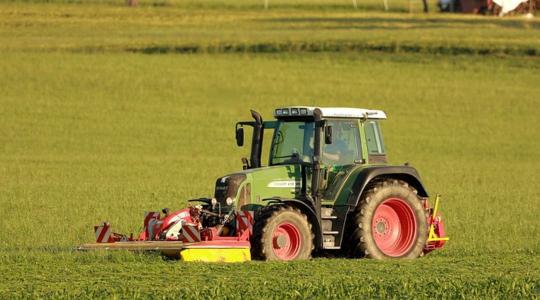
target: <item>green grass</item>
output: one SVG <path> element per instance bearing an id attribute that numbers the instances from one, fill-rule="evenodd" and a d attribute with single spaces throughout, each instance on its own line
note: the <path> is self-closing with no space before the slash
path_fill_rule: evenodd
<path id="1" fill-rule="evenodd" d="M 275 299 L 292 298 L 300 299 L 387 298 L 524 298 L 533 296 L 535 286 L 534 271 L 526 257 L 488 256 L 473 257 L 468 256 L 449 258 L 433 257 L 412 262 L 385 262 L 365 260 L 319 259 L 308 262 L 281 263 L 255 262 L 240 264 L 224 264 L 181 263 L 161 260 L 158 256 L 148 256 L 96 255 L 85 253 L 81 254 L 58 254 L 37 260 L 31 259 L 31 265 L 26 259 L 12 262 L 24 264 L 16 270 L 24 272 L 24 276 L 13 276 L 13 269 L 6 273 L 4 286 L 9 285 L 12 296 L 66 297 L 77 298 L 115 297 L 130 298 L 174 298 L 201 299 L 220 298 L 239 299 L 271 298 Z"/>
<path id="2" fill-rule="evenodd" d="M 258 49 L 237 53 L 212 53 L 220 50 L 191 54 L 147 55 L 130 49 L 148 49 L 153 45 L 175 46 L 188 44 L 207 49 L 207 44 L 229 42 L 238 45 L 291 42 L 344 44 L 339 38 L 342 29 L 320 29 L 317 22 L 305 22 L 299 32 L 271 22 L 248 21 L 262 14 L 249 7 L 210 6 L 204 8 L 178 5 L 163 7 L 144 6 L 133 10 L 113 5 L 0 4 L 0 256 L 0 298 L 279 298 L 538 298 L 540 274 L 539 167 L 540 59 L 522 52 L 492 55 L 445 55 L 427 55 L 422 51 L 351 51 L 344 48 L 315 54 L 297 47 L 263 54 Z M 418 168 L 430 193 L 443 193 L 442 208 L 451 240 L 444 249 L 413 261 L 384 261 L 318 258 L 307 262 L 279 263 L 205 264 L 170 261 L 153 254 L 73 252 L 76 245 L 93 240 L 92 225 L 106 219 L 120 232 L 138 232 L 144 210 L 185 207 L 187 198 L 212 195 L 215 178 L 241 168 L 240 157 L 247 155 L 248 147 L 236 148 L 232 124 L 249 118 L 249 107 L 259 110 L 267 120 L 275 106 L 294 104 L 363 107 L 384 109 L 390 117 L 382 126 L 391 162 L 409 162 Z M 372 12 L 349 12 L 337 7 L 324 10 L 284 7 L 267 12 L 274 18 L 329 15 L 339 23 L 342 18 L 399 20 L 383 29 L 355 29 L 351 40 L 378 43 L 386 38 L 396 43 L 407 40 L 430 48 L 449 34 L 455 38 L 448 45 L 464 45 L 470 49 L 493 48 L 492 39 L 504 47 L 538 47 L 538 27 L 518 28 L 506 24 L 527 24 L 523 20 L 431 15 L 426 17 Z M 442 22 L 444 27 L 401 31 L 394 36 L 386 36 L 398 27 L 417 22 Z M 460 27 L 469 22 L 476 24 L 466 35 Z"/>
<path id="3" fill-rule="evenodd" d="M 0 201 L 4 216 L 0 236 L 5 281 L 0 285 L 7 296 L 16 291 L 22 296 L 57 296 L 156 295 L 161 297 L 201 291 L 234 297 L 242 295 L 271 297 L 319 295 L 383 297 L 392 293 L 397 297 L 431 295 L 458 297 L 505 295 L 531 295 L 539 277 L 539 236 L 537 176 L 539 131 L 535 123 L 537 117 L 539 65 L 536 60 L 448 58 L 414 56 L 356 55 L 216 55 L 54 54 L 5 54 L 1 60 L 2 140 Z M 162 261 L 158 256 L 79 254 L 70 251 L 76 245 L 94 239 L 90 226 L 106 218 L 120 231 L 138 231 L 143 211 L 162 207 L 181 208 L 190 197 L 211 195 L 214 178 L 240 168 L 239 158 L 247 152 L 234 146 L 232 122 L 249 117 L 247 108 L 256 108 L 268 118 L 273 107 L 293 103 L 384 108 L 391 117 L 384 125 L 387 146 L 393 163 L 412 162 L 421 172 L 430 191 L 444 194 L 443 207 L 451 240 L 445 249 L 413 262 L 384 262 L 322 259 L 290 265 L 253 263 L 229 266 L 188 264 Z M 240 288 L 250 281 L 248 290 Z"/>

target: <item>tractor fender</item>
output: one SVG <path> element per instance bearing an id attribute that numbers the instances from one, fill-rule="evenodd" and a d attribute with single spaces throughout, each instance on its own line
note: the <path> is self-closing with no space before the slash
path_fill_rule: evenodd
<path id="1" fill-rule="evenodd" d="M 428 194 L 422 183 L 419 175 L 417 171 L 414 167 L 403 165 L 405 166 L 376 166 L 364 168 L 358 173 L 352 186 L 352 190 L 348 199 L 348 206 L 354 209 L 360 201 L 360 198 L 365 189 L 372 180 L 382 177 L 403 180 L 418 191 L 418 195 L 422 197 L 428 197 Z"/>
<path id="2" fill-rule="evenodd" d="M 296 199 L 284 199 L 273 199 L 273 203 L 268 205 L 287 205 L 299 209 L 302 213 L 306 215 L 309 222 L 312 226 L 312 230 L 314 235 L 314 242 L 315 248 L 322 248 L 322 232 L 320 226 L 319 220 L 315 211 L 309 204 L 303 201 Z"/>

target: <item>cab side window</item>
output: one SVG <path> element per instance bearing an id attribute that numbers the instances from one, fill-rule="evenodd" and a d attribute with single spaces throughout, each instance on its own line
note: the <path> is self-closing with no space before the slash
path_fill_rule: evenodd
<path id="1" fill-rule="evenodd" d="M 361 160 L 361 150 L 360 137 L 358 125 L 358 122 L 354 120 L 327 120 L 327 126 L 332 126 L 333 137 L 332 144 L 325 144 L 323 147 L 323 151 L 322 160 L 325 165 L 349 165 Z"/>
<path id="2" fill-rule="evenodd" d="M 364 126 L 365 130 L 367 146 L 368 150 L 368 154 L 373 155 L 378 155 L 385 154 L 385 151 L 383 141 L 380 130 L 379 125 L 376 121 L 367 121 Z"/>

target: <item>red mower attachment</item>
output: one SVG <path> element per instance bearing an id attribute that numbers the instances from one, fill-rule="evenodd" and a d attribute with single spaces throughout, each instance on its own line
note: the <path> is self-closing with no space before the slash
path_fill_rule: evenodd
<path id="1" fill-rule="evenodd" d="M 442 248 L 449 239 L 446 235 L 441 215 L 438 210 L 439 203 L 440 199 L 440 195 L 437 195 L 435 201 L 434 207 L 431 212 L 430 216 L 428 217 L 429 233 L 427 243 L 424 249 L 424 255 L 432 251 L 437 249 Z M 427 206 L 427 199 L 426 204 Z"/>
<path id="2" fill-rule="evenodd" d="M 119 233 L 111 232 L 110 224 L 108 222 L 104 222 L 100 225 L 94 227 L 95 234 L 96 238 L 96 243 L 109 243 L 123 241 L 132 241 L 133 239 L 132 237 L 128 237 L 124 235 Z"/>
<path id="3" fill-rule="evenodd" d="M 78 250 L 96 250 L 101 249 L 110 250 L 161 251 L 165 256 L 180 258 L 186 261 L 197 261 L 238 262 L 251 260 L 249 240 L 253 224 L 253 211 L 231 211 L 222 221 L 210 226 L 203 227 L 203 219 L 216 218 L 215 213 L 204 210 L 200 207 L 190 207 L 171 213 L 166 208 L 161 212 L 145 212 L 144 227 L 136 240 L 131 236 L 112 232 L 110 224 L 106 222 L 94 227 L 96 239 L 95 243 L 84 244 L 78 247 Z"/>

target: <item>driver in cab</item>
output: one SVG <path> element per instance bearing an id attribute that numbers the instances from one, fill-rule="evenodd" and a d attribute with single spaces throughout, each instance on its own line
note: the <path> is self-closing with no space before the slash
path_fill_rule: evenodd
<path id="1" fill-rule="evenodd" d="M 344 165 L 354 163 L 353 154 L 349 148 L 346 141 L 346 134 L 345 130 L 342 126 L 337 124 L 333 124 L 332 129 L 333 133 L 332 144 L 325 144 L 323 148 L 323 163 L 330 165 Z"/>

